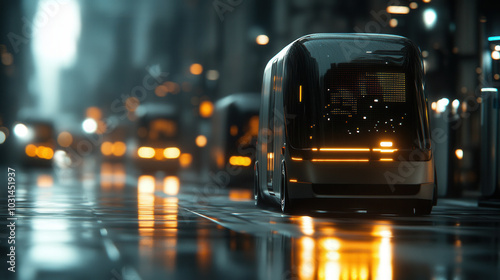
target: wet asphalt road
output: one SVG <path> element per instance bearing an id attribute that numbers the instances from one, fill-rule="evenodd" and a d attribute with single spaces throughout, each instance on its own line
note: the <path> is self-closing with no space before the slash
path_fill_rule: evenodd
<path id="1" fill-rule="evenodd" d="M 105 165 L 99 172 L 53 171 L 19 171 L 16 192 L 16 273 L 8 272 L 6 264 L 8 225 L 6 203 L 2 202 L 2 229 L 0 239 L 2 254 L 1 279 L 214 279 L 500 279 L 500 209 L 478 208 L 475 199 L 441 199 L 430 216 L 418 217 L 377 216 L 337 214 L 328 213 L 311 216 L 295 216 L 283 215 L 273 208 L 261 209 L 254 206 L 249 190 L 210 189 L 191 183 L 181 183 L 178 195 L 168 195 L 167 184 L 161 177 L 127 175 L 122 166 Z"/>

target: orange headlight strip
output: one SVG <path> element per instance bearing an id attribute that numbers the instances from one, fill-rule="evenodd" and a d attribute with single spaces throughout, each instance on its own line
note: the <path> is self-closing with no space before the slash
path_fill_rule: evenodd
<path id="1" fill-rule="evenodd" d="M 101 144 L 101 153 L 106 156 L 110 156 L 112 155 L 118 157 L 122 157 L 125 153 L 127 148 L 125 143 L 120 141 L 114 142 L 110 142 L 106 141 Z"/>
<path id="2" fill-rule="evenodd" d="M 252 162 L 251 158 L 250 157 L 240 156 L 231 156 L 229 159 L 229 163 L 234 166 L 250 166 Z"/>
<path id="3" fill-rule="evenodd" d="M 25 148 L 25 152 L 27 156 L 32 157 L 37 157 L 43 159 L 47 159 L 49 160 L 53 158 L 54 152 L 52 148 L 44 146 L 36 146 L 32 144 L 28 144 Z"/>
<path id="4" fill-rule="evenodd" d="M 181 154 L 180 150 L 176 147 L 169 147 L 164 149 L 158 148 L 160 149 L 155 149 L 151 147 L 140 147 L 137 152 L 137 155 L 141 158 L 149 159 L 153 158 L 160 159 L 166 158 L 164 159 L 174 159 L 179 158 L 180 154 Z"/>
<path id="5" fill-rule="evenodd" d="M 312 151 L 317 151 L 342 152 L 369 152 L 370 150 L 369 148 L 316 148 L 312 148 Z M 310 161 L 317 162 L 366 162 L 370 160 L 368 159 L 320 159 L 314 158 Z M 392 153 L 396 151 L 398 151 L 398 149 L 387 149 L 376 148 L 372 149 L 372 151 L 376 152 L 385 153 Z M 302 161 L 303 159 L 304 158 L 296 157 L 292 157 L 291 159 L 295 161 Z M 380 161 L 393 161 L 393 159 L 391 158 L 381 158 Z"/>

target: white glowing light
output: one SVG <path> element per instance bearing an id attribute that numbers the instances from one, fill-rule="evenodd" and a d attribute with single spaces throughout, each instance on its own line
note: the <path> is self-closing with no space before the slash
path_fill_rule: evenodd
<path id="1" fill-rule="evenodd" d="M 210 80 L 214 81 L 219 79 L 219 72 L 216 70 L 208 70 L 206 76 L 208 80 Z"/>
<path id="2" fill-rule="evenodd" d="M 23 123 L 19 123 L 15 125 L 14 129 L 14 133 L 17 137 L 25 139 L 28 138 L 29 134 L 29 130 L 26 125 L 22 124 Z"/>
<path id="3" fill-rule="evenodd" d="M 453 99 L 452 106 L 455 110 L 459 107 L 460 103 L 461 102 L 457 99 L 455 99 L 454 101 Z"/>
<path id="4" fill-rule="evenodd" d="M 4 132 L 2 131 L 0 131 L 0 144 L 3 144 L 5 141 L 6 140 L 6 136 Z"/>
<path id="5" fill-rule="evenodd" d="M 269 42 L 269 37 L 266 35 L 261 34 L 256 37 L 256 43 L 260 45 L 267 45 Z"/>
<path id="6" fill-rule="evenodd" d="M 498 51 L 493 51 L 491 54 L 492 59 L 496 60 L 500 60 L 500 52 Z"/>
<path id="7" fill-rule="evenodd" d="M 89 133 L 94 133 L 97 129 L 97 123 L 94 119 L 88 118 L 84 120 L 82 124 L 82 128 L 84 131 L 85 132 L 91 134 Z"/>
<path id="8" fill-rule="evenodd" d="M 449 104 L 449 99 L 447 98 L 443 98 L 437 101 L 437 106 L 436 111 L 440 113 L 446 111 L 446 108 Z"/>
<path id="9" fill-rule="evenodd" d="M 426 9 L 423 14 L 423 18 L 426 28 L 429 29 L 433 28 L 437 20 L 437 15 L 435 10 L 430 8 L 431 9 Z"/>

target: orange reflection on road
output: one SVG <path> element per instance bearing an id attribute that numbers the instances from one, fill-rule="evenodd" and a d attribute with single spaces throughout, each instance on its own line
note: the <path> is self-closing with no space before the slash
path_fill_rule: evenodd
<path id="1" fill-rule="evenodd" d="M 178 198 L 174 197 L 168 197 L 163 199 L 163 204 L 161 208 L 166 213 L 163 215 L 164 223 L 164 235 L 166 238 L 164 245 L 164 253 L 166 262 L 166 266 L 171 270 L 174 270 L 175 266 L 177 250 L 177 242 L 178 220 Z"/>
<path id="2" fill-rule="evenodd" d="M 155 177 L 150 175 L 143 175 L 138 178 L 138 192 L 139 194 L 144 193 L 150 193 L 150 194 L 154 193 L 155 189 Z"/>
<path id="3" fill-rule="evenodd" d="M 51 175 L 43 174 L 44 175 L 39 175 L 37 178 L 37 186 L 40 187 L 44 188 L 48 187 L 52 187 L 53 185 L 53 178 Z"/>
<path id="4" fill-rule="evenodd" d="M 252 190 L 246 189 L 232 189 L 230 190 L 229 191 L 229 199 L 232 201 L 247 201 L 253 199 L 253 195 Z"/>
<path id="5" fill-rule="evenodd" d="M 302 233 L 305 235 L 313 235 L 315 231 L 314 228 L 313 220 L 311 217 L 307 216 L 300 216 L 298 217 L 292 217 L 291 219 L 293 222 L 298 224 Z"/>
<path id="6" fill-rule="evenodd" d="M 209 268 L 211 260 L 211 249 L 209 241 L 209 229 L 203 228 L 199 228 L 197 231 L 197 259 L 198 267 L 203 271 L 207 270 Z"/>
<path id="7" fill-rule="evenodd" d="M 107 163 L 101 163 L 101 172 L 100 176 L 101 182 L 101 188 L 106 189 L 113 187 L 119 188 L 120 189 L 124 187 L 126 179 L 126 175 L 124 166 L 120 163 L 115 164 Z"/>
<path id="8" fill-rule="evenodd" d="M 165 177 L 163 182 L 164 188 L 164 193 L 168 195 L 177 195 L 179 191 L 179 184 L 180 186 L 179 178 L 176 176 L 169 176 Z"/>
<path id="9" fill-rule="evenodd" d="M 314 279 L 356 279 L 360 280 L 375 279 L 393 279 L 392 252 L 393 248 L 391 243 L 392 233 L 389 226 L 375 226 L 370 235 L 370 231 L 367 237 L 363 235 L 359 238 L 352 238 L 342 239 L 337 237 L 327 236 L 323 236 L 315 238 L 308 236 L 304 236 L 297 239 L 292 239 L 292 249 L 297 250 L 297 254 L 292 255 L 292 267 L 296 267 L 298 278 L 303 280 Z M 344 232 L 347 236 L 359 234 L 359 232 Z M 338 228 L 333 232 L 339 232 Z"/>
<path id="10" fill-rule="evenodd" d="M 150 231 L 154 231 L 154 207 L 155 199 L 154 195 L 155 185 L 155 177 L 147 175 L 139 176 L 138 183 L 138 213 L 139 233 L 141 236 L 146 235 L 151 235 Z"/>

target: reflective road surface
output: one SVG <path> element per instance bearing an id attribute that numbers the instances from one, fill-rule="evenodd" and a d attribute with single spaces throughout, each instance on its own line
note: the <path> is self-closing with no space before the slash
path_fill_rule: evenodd
<path id="1" fill-rule="evenodd" d="M 2 229 L 1 233 L 2 263 L 1 279 L 207 279 L 494 279 L 500 279 L 500 210 L 491 208 L 478 208 L 475 200 L 459 199 L 441 199 L 430 217 L 400 217 L 388 215 L 370 216 L 325 213 L 312 216 L 295 216 L 283 215 L 273 208 L 261 209 L 254 206 L 249 190 L 221 189 L 200 185 L 192 180 L 181 183 L 177 194 L 177 179 L 161 175 L 130 175 L 120 164 L 103 164 L 97 172 L 69 171 L 46 171 L 34 170 L 17 172 L 16 247 L 16 273 L 7 271 L 6 258 L 8 233 L 5 229 L 7 208 L 2 201 Z"/>

